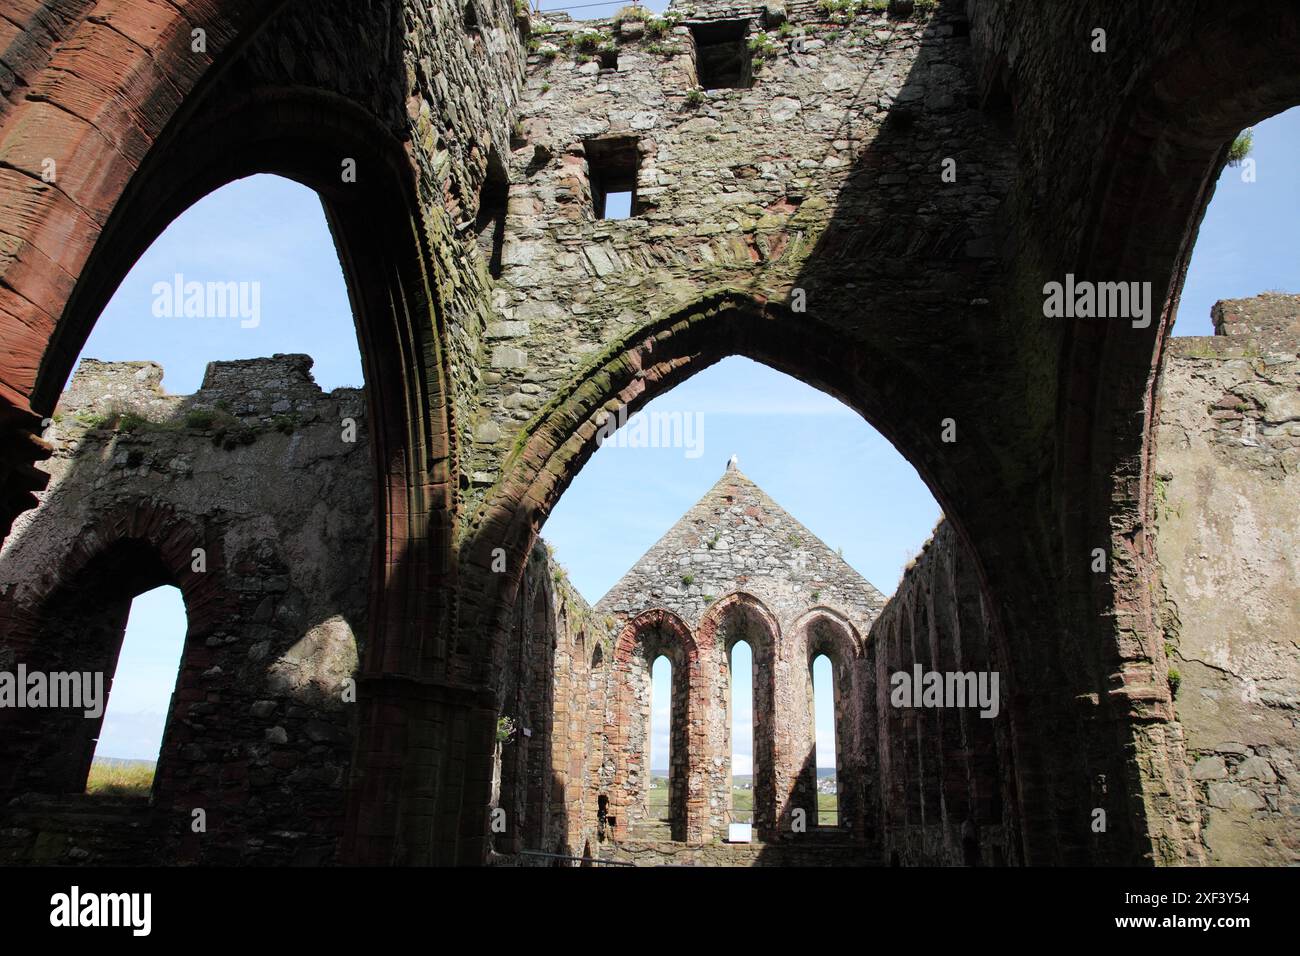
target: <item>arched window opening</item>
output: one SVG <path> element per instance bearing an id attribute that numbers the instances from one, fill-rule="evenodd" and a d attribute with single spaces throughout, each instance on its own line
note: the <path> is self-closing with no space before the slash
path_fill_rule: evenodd
<path id="1" fill-rule="evenodd" d="M 229 183 L 195 202 L 165 228 L 121 279 L 85 342 L 75 374 L 58 403 L 47 438 L 68 453 L 50 462 L 52 494 L 36 517 L 56 529 L 85 519 L 62 503 L 76 498 L 90 515 L 132 500 L 156 502 L 188 515 L 225 514 L 222 527 L 233 541 L 255 536 L 265 542 L 238 559 L 289 586 L 282 540 L 266 529 L 268 520 L 294 529 L 308 553 L 329 554 L 328 569 L 360 584 L 350 589 L 314 583 L 259 627 L 287 647 L 330 619 L 352 620 L 363 613 L 374 518 L 366 506 L 344 515 L 342 504 L 367 495 L 373 464 L 367 447 L 364 414 L 363 379 L 359 342 L 339 256 L 317 192 L 275 175 L 256 175 Z M 157 760 L 167 702 L 149 694 L 171 694 L 179 648 L 186 630 L 175 589 L 136 597 L 96 758 Z M 277 470 L 282 464 L 309 465 L 325 444 L 341 440 L 348 453 L 328 452 L 332 465 L 307 478 Z M 240 453 L 251 445 L 262 461 L 253 480 Z M 193 561 L 207 562 L 196 552 L 170 562 L 165 579 Z M 274 609 L 259 598 L 241 613 L 249 619 Z M 5 548 L 15 563 L 23 546 L 21 532 Z M 332 515 L 330 526 L 309 516 L 311 506 Z M 101 788 L 101 768 L 88 781 L 93 792 Z M 192 570 L 219 576 L 217 566 Z M 151 650 L 138 658 L 137 639 Z M 227 673 L 234 665 L 213 659 Z"/>
<path id="2" fill-rule="evenodd" d="M 748 641 L 738 640 L 731 649 L 729 671 L 730 681 L 729 716 L 730 735 L 731 807 L 730 822 L 738 824 L 754 824 L 755 773 L 754 748 L 754 669 L 753 651 Z"/>
<path id="3" fill-rule="evenodd" d="M 819 729 L 812 716 L 812 652 L 825 653 L 846 670 L 817 679 L 827 697 L 858 680 L 854 648 L 887 598 L 871 581 L 894 583 L 942 514 L 913 467 L 857 413 L 820 389 L 746 357 L 733 356 L 718 361 L 631 413 L 573 476 L 546 519 L 542 535 L 555 550 L 570 556 L 566 578 L 592 605 L 591 626 L 609 632 L 590 642 L 584 706 L 594 742 L 588 765 L 610 797 L 609 814 L 623 817 L 620 836 L 632 840 L 728 841 L 731 822 L 751 824 L 750 838 L 766 844 L 798 843 L 796 825 L 842 827 L 844 839 L 862 839 L 878 737 L 855 724 L 844 768 L 837 767 L 835 714 L 825 703 Z M 784 645 L 806 639 L 801 621 L 825 608 L 830 628 L 806 645 L 805 666 L 783 670 Z M 862 500 L 864 475 L 888 509 L 845 507 Z M 794 606 L 788 635 L 769 608 Z M 669 616 L 683 624 L 686 633 L 648 623 Z M 659 489 L 628 505 L 628 489 Z M 598 673 L 601 644 L 613 656 Z"/>
<path id="4" fill-rule="evenodd" d="M 838 729 L 836 725 L 834 669 L 828 655 L 820 654 L 814 658 L 811 667 L 813 688 L 815 739 L 812 765 L 815 769 L 817 814 L 817 825 L 822 826 L 839 826 L 839 806 L 837 773 Z"/>
<path id="5" fill-rule="evenodd" d="M 660 836 L 667 839 L 671 825 L 671 787 L 674 755 L 672 745 L 673 673 L 672 663 L 666 655 L 660 655 L 654 661 L 651 668 L 650 719 L 647 800 L 647 821 L 654 830 L 661 831 Z"/>
<path id="6" fill-rule="evenodd" d="M 91 794 L 118 797 L 147 796 L 152 789 L 185 642 L 186 612 L 180 590 L 173 586 L 162 586 L 138 595 L 131 604 L 125 632 L 112 672 L 107 702 L 95 747 L 85 791 Z"/>

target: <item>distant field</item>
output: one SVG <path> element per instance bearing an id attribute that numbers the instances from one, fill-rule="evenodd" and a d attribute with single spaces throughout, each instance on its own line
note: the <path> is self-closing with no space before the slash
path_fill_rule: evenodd
<path id="1" fill-rule="evenodd" d="M 668 818 L 668 791 L 666 778 L 655 777 L 657 785 L 650 790 L 648 804 L 651 818 L 665 822 Z M 734 821 L 739 823 L 752 822 L 753 798 L 753 790 L 734 787 L 732 793 L 732 809 L 737 816 Z M 837 795 L 818 793 L 818 826 L 834 826 L 837 822 Z"/>
<path id="2" fill-rule="evenodd" d="M 153 762 L 104 759 L 96 759 L 92 763 L 87 783 L 86 792 L 93 795 L 115 797 L 146 797 L 150 795 L 156 766 Z"/>

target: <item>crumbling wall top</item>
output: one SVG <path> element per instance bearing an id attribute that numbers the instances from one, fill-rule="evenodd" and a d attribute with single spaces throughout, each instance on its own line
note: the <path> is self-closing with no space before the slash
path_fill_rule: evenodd
<path id="1" fill-rule="evenodd" d="M 1248 336 L 1271 342 L 1279 342 L 1284 339 L 1300 340 L 1300 295 L 1272 292 L 1268 292 L 1249 298 L 1219 300 L 1210 311 L 1216 335 L 1237 337 Z"/>
<path id="2" fill-rule="evenodd" d="M 56 417 L 72 415 L 85 419 L 128 413 L 153 421 L 168 420 L 192 409 L 218 410 L 240 419 L 269 420 L 278 415 L 306 414 L 327 401 L 336 401 L 359 415 L 364 402 L 362 388 L 337 388 L 327 396 L 310 375 L 314 360 L 307 354 L 293 353 L 261 358 L 209 362 L 200 389 L 192 395 L 173 395 L 164 391 L 164 367 L 153 361 L 106 361 L 90 358 L 82 359 L 59 403 Z"/>

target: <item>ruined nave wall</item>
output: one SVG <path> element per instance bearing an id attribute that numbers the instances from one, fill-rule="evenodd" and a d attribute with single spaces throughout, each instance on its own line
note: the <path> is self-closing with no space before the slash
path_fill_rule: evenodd
<path id="1" fill-rule="evenodd" d="M 991 640 L 990 617 L 966 549 L 947 520 L 942 520 L 873 624 L 867 640 L 873 656 L 879 774 L 877 807 L 883 859 L 902 865 L 1001 865 L 1020 862 L 1006 708 L 1010 688 L 998 684 L 998 713 L 984 718 L 977 706 L 894 706 L 894 675 L 934 672 L 990 673 L 1001 669 Z"/>
<path id="2" fill-rule="evenodd" d="M 354 680 L 366 636 L 374 552 L 374 472 L 362 389 L 319 390 L 308 355 L 279 355 L 266 359 L 211 363 L 198 393 L 168 395 L 157 363 L 82 361 L 49 426 L 51 481 L 38 508 L 21 516 L 0 554 L 0 669 L 101 671 L 110 688 L 132 598 L 159 585 L 175 584 L 185 599 L 188 630 L 176 636 L 181 660 L 150 800 L 107 801 L 81 793 L 101 722 L 47 711 L 1 711 L 0 778 L 5 798 L 16 796 L 0 851 L 7 862 L 108 863 L 175 862 L 274 864 L 333 862 L 342 833 L 344 802 L 356 733 Z M 596 779 L 604 759 L 605 699 L 613 642 L 608 623 L 594 615 L 540 540 L 529 556 L 513 618 L 512 641 L 496 692 L 502 727 L 492 807 L 505 810 L 503 831 L 493 833 L 494 859 L 516 859 L 520 849 L 569 854 L 600 851 Z M 190 828 L 195 808 L 206 812 L 206 832 Z"/>
<path id="3" fill-rule="evenodd" d="M 109 692 L 132 598 L 157 586 L 176 584 L 185 600 L 188 630 L 175 636 L 180 662 L 150 800 L 107 800 L 82 794 L 101 721 L 53 711 L 0 710 L 0 796 L 10 803 L 0 854 L 6 862 L 288 864 L 335 862 L 354 743 L 357 665 L 366 637 L 374 553 L 374 475 L 363 390 L 344 388 L 325 393 L 313 382 L 306 355 L 279 355 L 264 359 L 211 363 L 199 392 L 187 396 L 166 394 L 157 363 L 83 360 L 45 433 L 55 449 L 40 507 L 21 516 L 0 554 L 0 669 L 103 672 Z M 500 713 L 518 729 L 505 748 L 505 795 L 498 780 L 497 804 L 509 810 L 506 840 L 527 835 L 529 848 L 573 853 L 594 837 L 597 815 L 584 785 L 600 750 L 589 728 L 603 723 L 602 697 L 587 684 L 592 661 L 611 640 L 540 541 L 530 558 L 516 614 L 516 640 L 498 691 Z M 192 830 L 195 809 L 205 811 L 205 832 Z"/>
<path id="4" fill-rule="evenodd" d="M 1173 772 L 1191 777 L 1194 805 L 1178 808 L 1202 842 L 1177 854 L 1186 859 L 1226 865 L 1289 865 L 1300 861 L 1300 733 L 1295 716 L 1300 696 L 1296 641 L 1300 628 L 1300 372 L 1300 296 L 1267 294 L 1249 299 L 1223 301 L 1214 306 L 1215 336 L 1172 338 L 1161 370 L 1153 456 L 1155 541 L 1159 562 L 1163 646 L 1149 649 L 1173 689 L 1177 721 L 1152 730 L 1186 742 L 1187 759 Z M 903 864 L 1018 861 L 1013 767 L 1004 707 L 1016 690 L 1001 682 L 1003 714 L 987 721 L 968 710 L 894 707 L 889 700 L 890 676 L 919 664 L 928 670 L 998 670 L 1000 665 L 969 557 L 949 525 L 943 523 L 882 611 L 867 641 L 876 653 L 883 844 Z M 1087 820 L 1070 839 L 1106 839 Z M 1169 752 L 1156 745 L 1156 760 Z"/>
<path id="5" fill-rule="evenodd" d="M 348 692 L 366 636 L 368 585 L 373 554 L 373 475 L 361 389 L 322 392 L 311 379 L 309 356 L 279 355 L 269 359 L 212 363 L 197 394 L 169 396 L 161 388 L 163 369 L 152 362 L 82 362 L 46 433 L 56 452 L 46 466 L 53 476 L 38 508 L 21 516 L 0 554 L 0 654 L 6 667 L 23 661 L 29 669 L 114 672 L 131 598 L 164 583 L 178 586 L 185 601 L 188 631 L 172 636 L 183 648 L 155 777 L 150 830 L 160 859 L 220 863 L 329 862 L 343 824 L 344 788 L 354 735 Z M 8 711 L 0 754 L 4 793 L 80 794 L 101 722 L 52 712 Z M 78 848 L 30 834 L 33 844 L 54 855 Z M 194 809 L 206 811 L 206 832 L 195 833 L 190 825 Z"/>
<path id="6" fill-rule="evenodd" d="M 1295 865 L 1300 858 L 1300 570 L 1300 295 L 1265 294 L 1251 299 L 1219 301 L 1212 311 L 1217 335 L 1172 339 L 1161 373 L 1155 456 L 1157 550 L 1162 572 L 1164 638 L 1178 719 L 1183 729 L 1207 861 L 1227 865 Z"/>

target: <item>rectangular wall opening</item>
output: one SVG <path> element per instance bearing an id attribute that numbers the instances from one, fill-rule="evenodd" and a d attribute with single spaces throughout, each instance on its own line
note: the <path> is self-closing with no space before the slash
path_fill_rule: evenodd
<path id="1" fill-rule="evenodd" d="M 474 228 L 481 250 L 488 264 L 489 272 L 494 279 L 501 276 L 502 257 L 509 189 L 508 175 L 496 149 L 492 148 L 489 154 L 485 178 L 480 190 L 478 209 L 475 221 Z"/>
<path id="2" fill-rule="evenodd" d="M 734 20 L 720 20 L 690 25 L 694 45 L 696 74 L 700 86 L 705 89 L 747 88 L 752 85 L 751 51 L 748 46 L 749 23 L 747 19 Z"/>
<path id="3" fill-rule="evenodd" d="M 594 214 L 600 219 L 626 219 L 640 212 L 636 194 L 639 157 L 637 137 L 619 136 L 586 140 L 584 144 Z"/>

